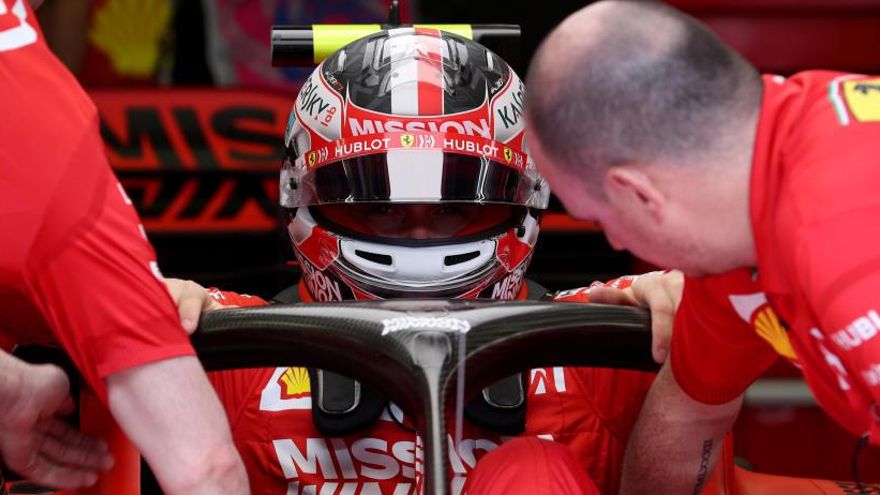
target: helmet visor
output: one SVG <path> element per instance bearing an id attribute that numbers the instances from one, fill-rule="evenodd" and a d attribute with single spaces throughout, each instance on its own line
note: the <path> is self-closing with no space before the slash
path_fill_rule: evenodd
<path id="1" fill-rule="evenodd" d="M 333 204 L 312 207 L 311 210 L 320 223 L 335 231 L 346 231 L 367 238 L 373 237 L 393 239 L 409 239 L 414 240 L 465 237 L 482 233 L 503 230 L 521 222 L 525 208 L 496 204 L 456 203 L 446 202 L 429 204 L 419 203 L 381 203 Z"/>

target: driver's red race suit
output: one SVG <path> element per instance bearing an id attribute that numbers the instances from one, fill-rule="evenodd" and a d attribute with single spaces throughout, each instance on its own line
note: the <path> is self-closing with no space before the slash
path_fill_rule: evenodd
<path id="1" fill-rule="evenodd" d="M 370 429 L 360 434 L 341 438 L 323 438 L 312 423 L 310 386 L 307 371 L 299 367 L 281 367 L 268 369 L 220 371 L 208 374 L 227 410 L 236 444 L 247 467 L 253 493 L 265 494 L 365 495 L 370 494 L 397 495 L 416 494 L 421 476 L 421 444 L 407 419 L 393 403 Z M 623 452 L 631 429 L 653 377 L 650 373 L 592 368 L 544 368 L 531 371 L 528 395 L 525 437 L 540 437 L 567 446 L 577 464 L 584 467 L 603 493 L 618 493 Z M 482 457 L 511 438 L 466 425 L 461 443 L 454 445 L 450 433 L 451 494 L 462 493 L 466 478 Z M 212 296 L 222 304 L 244 306 L 265 305 L 262 299 L 214 290 Z M 556 294 L 555 300 L 588 302 L 587 288 Z M 622 279 L 612 283 L 626 286 L 630 279 Z M 518 298 L 526 298 L 525 285 Z M 301 296 L 307 296 L 306 290 L 299 290 Z"/>

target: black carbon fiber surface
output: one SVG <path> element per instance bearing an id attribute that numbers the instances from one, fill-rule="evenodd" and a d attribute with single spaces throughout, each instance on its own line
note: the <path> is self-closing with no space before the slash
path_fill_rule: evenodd
<path id="1" fill-rule="evenodd" d="M 656 369 L 650 352 L 651 337 L 648 312 L 631 307 L 541 302 L 509 302 L 426 300 L 398 300 L 320 304 L 279 305 L 256 308 L 223 310 L 205 314 L 193 341 L 203 363 L 208 370 L 253 367 L 302 365 L 326 369 L 356 378 L 377 388 L 413 417 L 424 441 L 425 492 L 430 495 L 447 494 L 447 471 L 445 405 L 455 395 L 460 343 L 464 343 L 465 395 L 469 396 L 502 377 L 531 368 L 547 366 L 591 366 L 646 370 Z"/>

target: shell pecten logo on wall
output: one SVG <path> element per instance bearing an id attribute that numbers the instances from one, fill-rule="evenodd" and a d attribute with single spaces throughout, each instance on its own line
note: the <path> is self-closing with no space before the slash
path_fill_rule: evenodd
<path id="1" fill-rule="evenodd" d="M 109 0 L 96 7 L 93 23 L 89 28 L 88 37 L 93 46 L 105 54 L 116 71 L 121 75 L 137 77 L 149 77 L 155 73 L 159 63 L 163 39 L 167 36 L 172 18 L 172 2 L 168 0 Z"/>
<path id="2" fill-rule="evenodd" d="M 282 399 L 288 399 L 299 398 L 307 396 L 311 394 L 309 376 L 306 368 L 300 367 L 291 367 L 284 371 L 279 379 L 279 383 L 282 393 Z"/>

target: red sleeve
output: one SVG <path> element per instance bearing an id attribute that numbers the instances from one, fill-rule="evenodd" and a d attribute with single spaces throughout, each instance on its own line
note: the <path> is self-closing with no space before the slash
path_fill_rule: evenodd
<path id="1" fill-rule="evenodd" d="M 145 238 L 136 213 L 123 193 L 107 162 L 100 136 L 96 109 L 74 79 L 48 49 L 25 2 L 2 1 L 7 6 L 0 15 L 0 106 L 4 110 L 0 123 L 0 283 L 2 328 L 19 342 L 57 342 L 68 352 L 82 374 L 101 399 L 107 399 L 103 378 L 118 371 L 172 357 L 194 354 L 188 338 L 178 322 L 176 309 L 158 275 L 153 250 Z"/>
<path id="2" fill-rule="evenodd" d="M 746 270 L 739 270 L 724 275 L 699 279 L 686 277 L 683 296 L 675 318 L 671 351 L 671 365 L 676 380 L 685 392 L 695 400 L 709 404 L 720 404 L 732 400 L 740 395 L 779 357 L 769 344 L 758 336 L 752 326 L 738 315 L 729 298 L 730 294 L 743 293 L 743 288 L 750 288 L 750 273 Z"/>
<path id="3" fill-rule="evenodd" d="M 58 342 L 69 354 L 90 385 L 98 392 L 99 397 L 105 398 L 103 379 L 116 372 L 172 357 L 194 355 L 189 339 L 179 323 L 176 309 L 164 285 L 160 280 L 153 250 L 141 232 L 135 211 L 125 201 L 120 188 L 108 167 L 104 185 L 96 203 L 97 213 L 93 223 L 54 245 L 37 241 L 45 252 L 30 258 L 26 277 L 32 289 L 32 297 Z"/>

